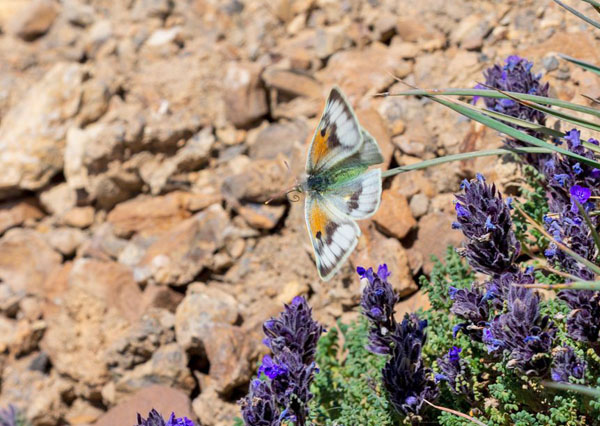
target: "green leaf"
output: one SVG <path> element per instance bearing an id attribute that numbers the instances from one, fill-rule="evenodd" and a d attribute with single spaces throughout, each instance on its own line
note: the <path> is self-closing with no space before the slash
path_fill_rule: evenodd
<path id="1" fill-rule="evenodd" d="M 384 178 L 401 173 L 425 168 L 449 162 L 465 160 L 471 158 L 509 154 L 530 153 L 552 153 L 553 150 L 546 148 L 527 148 L 501 149 L 484 150 L 464 153 L 449 155 L 419 162 L 411 165 L 402 166 L 385 171 L 382 174 L 382 178 Z"/>
<path id="2" fill-rule="evenodd" d="M 569 283 L 555 284 L 530 284 L 522 285 L 523 287 L 534 288 L 546 289 L 551 290 L 563 290 L 567 289 L 572 290 L 600 290 L 600 281 L 574 281 Z"/>
<path id="3" fill-rule="evenodd" d="M 600 388 L 594 388 L 581 385 L 574 384 L 568 383 L 563 383 L 548 381 L 542 381 L 542 384 L 546 387 L 552 388 L 560 390 L 571 391 L 586 395 L 591 397 L 596 398 L 600 397 Z"/>
<path id="4" fill-rule="evenodd" d="M 434 95 L 425 95 L 436 102 L 440 103 L 472 119 L 521 141 L 543 148 L 546 148 L 562 154 L 576 159 L 581 162 L 596 168 L 600 167 L 600 162 L 590 159 L 549 143 L 518 130 L 483 114 L 477 111 L 472 107 L 467 107 Z"/>
<path id="5" fill-rule="evenodd" d="M 600 75 L 600 67 L 597 66 L 588 62 L 575 58 L 569 56 L 561 53 L 557 55 L 564 59 L 577 65 L 584 69 Z"/>
<path id="6" fill-rule="evenodd" d="M 508 95 L 512 96 L 518 99 L 531 101 L 541 105 L 551 105 L 576 111 L 591 115 L 600 118 L 600 110 L 554 98 L 514 92 L 506 92 L 503 94 L 495 90 L 481 89 L 436 89 L 432 90 L 418 89 L 409 90 L 397 93 L 382 93 L 381 96 L 404 96 L 408 95 L 421 96 L 436 96 L 440 95 L 455 96 L 477 96 L 493 98 L 510 99 Z"/>
<path id="7" fill-rule="evenodd" d="M 588 17 L 582 13 L 558 0 L 552 0 L 556 3 L 573 14 L 575 15 L 589 24 L 599 29 L 600 29 L 600 23 L 599 23 Z"/>

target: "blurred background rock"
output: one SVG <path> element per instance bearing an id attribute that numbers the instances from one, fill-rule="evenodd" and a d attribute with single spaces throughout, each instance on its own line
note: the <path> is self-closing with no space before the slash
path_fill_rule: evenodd
<path id="1" fill-rule="evenodd" d="M 461 241 L 458 232 L 451 230 L 453 194 L 462 179 L 478 171 L 509 189 L 517 168 L 492 158 L 471 160 L 397 176 L 386 182 L 381 207 L 375 218 L 360 223 L 363 233 L 356 252 L 333 280 L 325 284 L 318 279 L 304 225 L 303 204 L 280 199 L 266 207 L 263 202 L 288 185 L 303 169 L 305 152 L 330 86 L 339 85 L 355 106 L 360 122 L 378 139 L 388 168 L 443 155 L 501 145 L 498 135 L 421 98 L 373 97 L 377 92 L 404 90 L 392 74 L 420 87 L 472 87 L 480 80 L 482 70 L 514 53 L 527 57 L 552 85 L 555 96 L 584 103 L 581 92 L 597 98 L 594 76 L 557 59 L 556 51 L 599 64 L 600 58 L 591 31 L 550 1 L 260 0 L 1 0 L 0 13 L 0 405 L 16 404 L 35 425 L 40 425 L 133 424 L 135 412 L 157 409 L 198 418 L 205 425 L 230 425 L 238 410 L 234 402 L 244 393 L 263 348 L 261 323 L 297 295 L 307 295 L 318 319 L 326 324 L 356 318 L 360 288 L 353 267 L 388 263 L 405 312 L 427 303 L 417 288 L 418 276 L 431 270 L 430 255 L 441 255 L 449 244 Z"/>

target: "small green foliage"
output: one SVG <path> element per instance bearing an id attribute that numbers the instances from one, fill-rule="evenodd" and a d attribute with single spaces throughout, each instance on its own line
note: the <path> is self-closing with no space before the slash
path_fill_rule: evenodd
<path id="1" fill-rule="evenodd" d="M 315 424 L 332 426 L 339 425 L 391 426 L 399 423 L 390 407 L 381 384 L 381 370 L 385 362 L 385 357 L 374 355 L 366 350 L 368 327 L 367 323 L 363 318 L 349 325 L 338 323 L 337 327 L 329 330 L 319 341 L 316 358 L 320 371 L 315 377 L 311 390 L 314 395 L 311 406 L 312 420 Z M 340 348 L 340 340 L 343 336 L 344 344 Z"/>

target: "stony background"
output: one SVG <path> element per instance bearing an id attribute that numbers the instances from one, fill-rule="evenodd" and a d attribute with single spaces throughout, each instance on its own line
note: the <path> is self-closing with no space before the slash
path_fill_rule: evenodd
<path id="1" fill-rule="evenodd" d="M 431 271 L 430 256 L 461 240 L 452 229 L 452 195 L 462 179 L 478 171 L 509 186 L 516 167 L 489 159 L 462 162 L 398 176 L 386 182 L 380 212 L 371 220 L 360 223 L 364 234 L 354 255 L 338 276 L 326 285 L 318 280 L 303 220 L 303 203 L 262 203 L 274 193 L 291 184 L 303 167 L 306 148 L 330 86 L 339 84 L 354 105 L 361 123 L 378 139 L 389 167 L 458 152 L 499 146 L 500 137 L 424 99 L 396 97 L 374 98 L 375 92 L 404 89 L 391 74 L 423 87 L 470 87 L 481 80 L 482 69 L 514 52 L 530 58 L 553 86 L 552 95 L 585 103 L 580 93 L 599 96 L 596 78 L 557 59 L 556 50 L 600 64 L 600 52 L 591 30 L 548 1 L 280 0 L 1 0 L 0 15 L 0 406 L 16 403 L 36 425 L 131 425 L 136 410 L 158 409 L 199 418 L 204 425 L 229 425 L 237 412 L 234 401 L 246 392 L 247 384 L 262 352 L 260 324 L 296 295 L 307 294 L 318 318 L 325 323 L 355 318 L 360 288 L 352 267 L 388 262 L 405 310 L 427 305 L 416 284 L 418 275 Z"/>

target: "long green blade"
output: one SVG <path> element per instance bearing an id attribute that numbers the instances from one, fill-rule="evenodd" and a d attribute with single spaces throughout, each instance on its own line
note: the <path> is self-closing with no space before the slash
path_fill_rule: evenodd
<path id="1" fill-rule="evenodd" d="M 597 66 L 588 62 L 575 58 L 569 56 L 561 53 L 557 55 L 566 60 L 579 66 L 584 69 L 597 74 L 600 75 L 600 67 Z"/>
<path id="2" fill-rule="evenodd" d="M 556 3 L 562 7 L 578 17 L 591 25 L 599 29 L 600 29 L 600 23 L 599 23 L 588 17 L 582 13 L 558 0 L 552 0 Z"/>
<path id="3" fill-rule="evenodd" d="M 388 170 L 382 173 L 382 178 L 384 178 L 405 172 L 422 169 L 449 162 L 458 161 L 480 157 L 500 155 L 510 154 L 531 153 L 552 153 L 552 149 L 543 148 L 525 147 L 527 148 L 503 149 L 484 150 L 457 154 L 449 155 L 424 161 L 406 166 L 402 166 Z"/>
<path id="4" fill-rule="evenodd" d="M 534 288 L 546 289 L 553 290 L 563 290 L 567 289 L 572 290 L 600 290 L 600 281 L 574 281 L 569 283 L 559 284 L 530 284 L 522 285 L 523 287 Z"/>
<path id="5" fill-rule="evenodd" d="M 596 168 L 600 168 L 600 162 L 585 157 L 574 153 L 565 149 L 548 143 L 507 125 L 501 122 L 476 111 L 471 108 L 435 96 L 427 95 L 431 99 L 489 127 L 522 141 L 538 147 L 550 149 L 554 151 L 573 158 L 581 162 Z"/>
<path id="6" fill-rule="evenodd" d="M 572 391 L 589 396 L 593 398 L 597 398 L 600 397 L 600 389 L 598 388 L 589 387 L 582 385 L 568 383 L 564 383 L 548 381 L 542 381 L 543 386 L 560 390 L 568 391 Z"/>
<path id="7" fill-rule="evenodd" d="M 505 92 L 506 95 L 494 90 L 480 89 L 438 89 L 432 90 L 413 89 L 397 93 L 383 93 L 380 95 L 391 96 L 404 96 L 408 95 L 419 96 L 435 96 L 439 95 L 458 96 L 477 96 L 493 98 L 510 99 L 507 95 L 523 100 L 528 100 L 543 105 L 551 105 L 568 109 L 584 113 L 600 118 L 600 110 L 585 106 L 576 104 L 558 99 L 534 95 L 511 92 Z"/>

